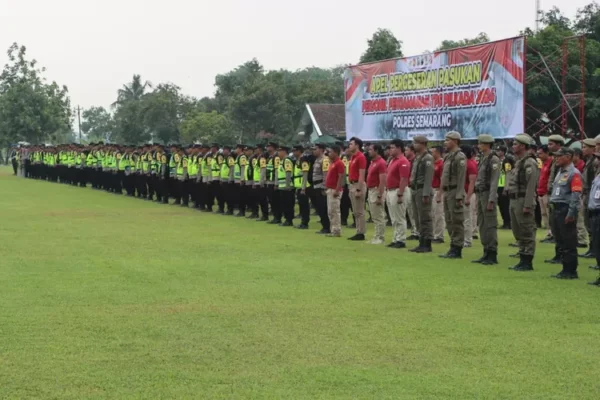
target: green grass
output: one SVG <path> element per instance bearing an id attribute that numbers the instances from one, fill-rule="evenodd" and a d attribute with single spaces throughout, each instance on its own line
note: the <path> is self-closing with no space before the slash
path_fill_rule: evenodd
<path id="1" fill-rule="evenodd" d="M 166 398 L 241 399 L 598 399 L 599 391 L 600 290 L 584 284 L 596 276 L 582 259 L 579 281 L 555 281 L 548 276 L 559 269 L 541 261 L 551 256 L 552 246 L 539 244 L 533 273 L 516 273 L 506 269 L 516 261 L 508 257 L 511 232 L 501 230 L 500 267 L 483 267 L 469 262 L 480 254 L 479 242 L 465 252 L 463 261 L 445 261 L 434 255 L 421 255 L 337 239 L 325 239 L 308 232 L 119 197 L 102 192 L 16 178 L 5 169 L 0 170 L 0 398 L 81 399 Z M 448 249 L 438 244 L 436 254 Z"/>

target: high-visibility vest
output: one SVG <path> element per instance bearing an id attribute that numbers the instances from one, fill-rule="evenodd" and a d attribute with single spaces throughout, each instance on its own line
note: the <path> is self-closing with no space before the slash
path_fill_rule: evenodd
<path id="1" fill-rule="evenodd" d="M 200 162 L 200 166 L 201 176 L 204 178 L 208 178 L 210 174 L 209 163 L 210 157 L 203 156 Z"/>
<path id="2" fill-rule="evenodd" d="M 255 157 L 253 160 L 253 179 L 256 184 L 260 183 L 261 168 L 260 161 L 262 158 L 264 161 L 264 156 L 258 156 L 260 157 Z"/>
<path id="3" fill-rule="evenodd" d="M 211 164 L 211 174 L 212 178 L 218 178 L 220 175 L 220 165 L 219 161 L 223 161 L 218 159 L 223 157 L 222 156 L 218 155 L 212 159 Z"/>
<path id="4" fill-rule="evenodd" d="M 143 173 L 147 173 L 149 171 L 150 165 L 150 158 L 151 156 L 147 153 L 148 154 L 143 154 L 140 158 L 141 166 L 141 170 Z"/>
<path id="5" fill-rule="evenodd" d="M 305 161 L 302 161 L 295 163 L 294 168 L 293 180 L 295 188 L 300 189 L 302 188 L 303 174 L 304 173 L 303 168 L 303 164 L 307 162 Z M 310 184 L 307 179 L 305 188 L 311 187 L 310 186 Z"/>
<path id="6" fill-rule="evenodd" d="M 346 184 L 349 184 L 349 169 L 350 163 L 348 157 L 344 155 L 342 158 L 342 162 L 344 163 L 345 167 L 345 176 L 346 174 L 345 180 Z"/>
<path id="7" fill-rule="evenodd" d="M 293 160 L 289 158 L 285 158 L 282 162 L 281 160 L 279 164 L 277 179 L 278 187 L 283 189 L 288 188 L 287 184 L 286 183 L 286 176 L 288 171 L 286 171 L 286 161 L 289 165 L 290 163 L 292 164 L 290 173 L 291 172 L 293 175 Z M 289 183 L 293 186 L 293 180 Z"/>
<path id="8" fill-rule="evenodd" d="M 244 157 L 245 160 L 245 155 L 241 154 L 243 155 L 236 156 L 238 157 L 235 159 L 234 168 L 234 180 L 239 182 L 241 179 L 241 163 Z"/>
<path id="9" fill-rule="evenodd" d="M 188 162 L 188 176 L 192 177 L 196 177 L 198 173 L 198 167 L 199 169 L 198 160 L 198 155 L 193 155 L 189 164 Z"/>
<path id="10" fill-rule="evenodd" d="M 178 155 L 178 160 L 176 168 L 176 174 L 178 179 L 182 180 L 184 177 L 184 165 L 187 166 L 187 157 L 185 156 L 182 157 Z"/>
<path id="11" fill-rule="evenodd" d="M 221 168 L 220 175 L 222 180 L 228 180 L 229 178 L 230 173 L 231 169 L 235 165 L 235 161 L 232 156 L 228 156 L 226 160 L 225 158 L 222 163 Z"/>
<path id="12" fill-rule="evenodd" d="M 176 177 L 177 175 L 177 165 L 179 160 L 179 156 L 178 154 L 174 154 L 170 156 L 169 163 L 169 168 L 170 176 L 172 177 Z"/>
<path id="13" fill-rule="evenodd" d="M 499 188 L 503 188 L 505 187 L 506 179 L 506 175 L 504 171 L 502 170 L 500 173 L 499 179 L 498 182 L 498 186 Z"/>
<path id="14" fill-rule="evenodd" d="M 94 167 L 97 162 L 97 160 L 92 151 L 90 151 L 86 159 L 86 166 L 89 167 Z"/>

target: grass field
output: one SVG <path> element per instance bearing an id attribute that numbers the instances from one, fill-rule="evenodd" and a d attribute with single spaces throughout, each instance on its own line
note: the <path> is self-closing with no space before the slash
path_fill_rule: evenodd
<path id="1" fill-rule="evenodd" d="M 465 251 L 463 261 L 445 261 L 434 255 L 420 255 L 335 238 L 325 239 L 311 232 L 302 231 L 119 197 L 102 192 L 11 177 L 8 169 L 0 169 L 0 398 L 80 399 L 177 398 L 212 399 L 599 399 L 600 290 L 585 284 L 596 276 L 582 259 L 579 281 L 557 281 L 548 277 L 558 268 L 541 262 L 552 254 L 550 245 L 539 245 L 533 273 L 516 273 L 506 269 L 516 261 L 509 257 L 511 233 L 501 230 L 500 266 L 484 267 L 469 262 L 480 255 L 479 243 Z M 448 245 L 436 245 L 436 253 L 446 252 Z"/>

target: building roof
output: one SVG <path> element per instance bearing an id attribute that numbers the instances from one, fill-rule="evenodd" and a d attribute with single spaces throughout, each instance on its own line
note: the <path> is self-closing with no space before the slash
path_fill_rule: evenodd
<path id="1" fill-rule="evenodd" d="M 306 104 L 306 109 L 300 125 L 306 125 L 311 122 L 312 122 L 314 129 L 318 136 L 325 135 L 330 135 L 337 136 L 345 134 L 345 108 L 344 104 Z"/>

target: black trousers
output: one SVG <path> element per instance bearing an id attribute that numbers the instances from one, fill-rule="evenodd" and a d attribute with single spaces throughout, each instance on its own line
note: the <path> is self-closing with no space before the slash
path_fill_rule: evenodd
<path id="1" fill-rule="evenodd" d="M 234 209 L 235 205 L 235 184 L 231 182 L 222 182 L 221 185 L 222 195 L 223 201 L 227 206 L 227 212 L 232 213 Z M 219 209 L 224 209 L 224 207 L 222 208 Z"/>
<path id="2" fill-rule="evenodd" d="M 504 227 L 511 227 L 510 217 L 510 213 L 509 209 L 510 205 L 510 199 L 508 195 L 504 195 L 503 192 L 504 188 L 498 188 L 498 205 L 500 214 L 502 218 Z"/>
<path id="3" fill-rule="evenodd" d="M 323 230 L 330 230 L 330 221 L 328 215 L 326 194 L 324 189 L 319 189 L 311 188 L 310 191 L 311 202 L 312 202 L 319 217 L 320 217 L 320 221 Z"/>
<path id="4" fill-rule="evenodd" d="M 297 196 L 299 208 L 301 219 L 301 225 L 305 225 L 308 226 L 310 219 L 310 208 L 308 191 L 306 189 L 304 195 L 300 188 L 297 192 Z"/>
<path id="5" fill-rule="evenodd" d="M 350 211 L 352 211 L 351 201 L 349 195 L 349 189 L 348 185 L 345 185 L 343 191 L 341 200 L 340 205 L 340 211 L 342 224 L 346 224 L 350 213 Z"/>
<path id="6" fill-rule="evenodd" d="M 294 218 L 295 196 L 295 191 L 293 188 L 289 190 L 276 190 L 279 194 L 279 199 L 281 207 L 282 215 L 286 222 L 292 223 Z"/>
<path id="7" fill-rule="evenodd" d="M 208 187 L 207 183 L 204 182 L 200 182 L 197 187 L 197 200 L 198 208 L 202 209 L 202 210 L 207 208 L 207 195 Z"/>
<path id="8" fill-rule="evenodd" d="M 596 258 L 596 265 L 600 266 L 600 210 L 588 210 L 588 214 L 590 222 L 591 245 L 591 249 Z"/>
<path id="9" fill-rule="evenodd" d="M 246 186 L 245 182 L 240 182 L 239 184 L 235 183 L 235 188 L 234 195 L 236 198 L 238 206 L 238 210 L 241 215 L 244 215 L 249 204 L 250 186 Z"/>
<path id="10" fill-rule="evenodd" d="M 250 212 L 251 214 L 258 215 L 258 204 L 256 201 L 256 191 L 253 185 L 245 185 L 241 195 L 245 197 L 245 210 Z"/>
<path id="11" fill-rule="evenodd" d="M 267 195 L 267 187 L 257 187 L 253 189 L 257 206 L 257 211 L 259 207 L 263 218 L 269 218 L 269 205 Z"/>
<path id="12" fill-rule="evenodd" d="M 282 219 L 281 198 L 279 190 L 275 190 L 274 184 L 267 186 L 267 199 L 271 209 L 273 216 L 274 220 L 279 221 L 283 220 Z"/>
<path id="13" fill-rule="evenodd" d="M 554 203 L 550 205 L 554 212 L 551 223 L 552 224 L 556 242 L 555 249 L 556 255 L 562 257 L 563 271 L 573 273 L 577 271 L 578 264 L 577 241 L 577 217 L 573 223 L 564 223 L 568 213 L 568 204 L 562 203 Z"/>
<path id="14" fill-rule="evenodd" d="M 16 159 L 12 159 L 12 163 L 13 173 L 15 175 L 17 175 L 18 163 Z"/>

